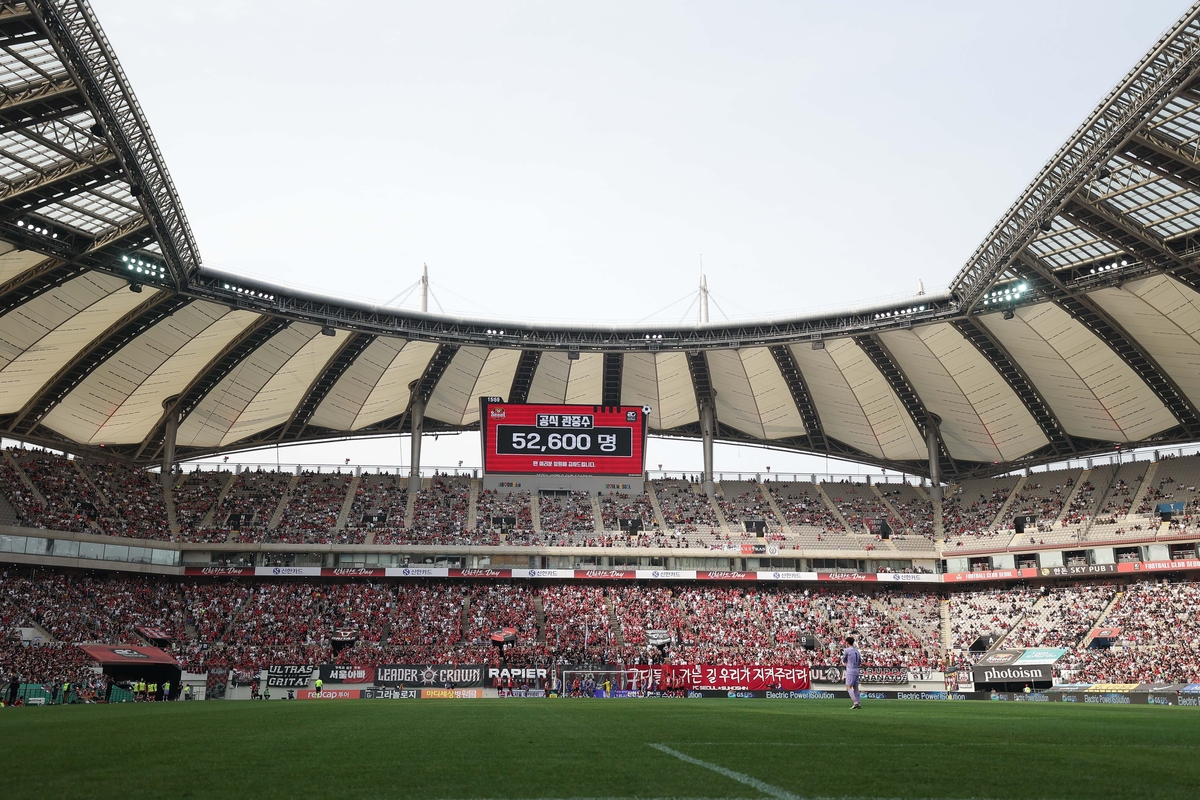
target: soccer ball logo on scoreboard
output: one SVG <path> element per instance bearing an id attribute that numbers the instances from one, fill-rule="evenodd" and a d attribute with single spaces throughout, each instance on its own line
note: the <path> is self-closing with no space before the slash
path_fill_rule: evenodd
<path id="1" fill-rule="evenodd" d="M 494 474 L 639 475 L 643 472 L 648 407 L 527 404 L 504 403 L 500 398 L 481 398 L 482 439 L 484 472 Z"/>

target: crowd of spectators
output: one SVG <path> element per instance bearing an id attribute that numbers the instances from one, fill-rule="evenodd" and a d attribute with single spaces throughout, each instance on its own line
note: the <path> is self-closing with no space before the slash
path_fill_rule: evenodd
<path id="1" fill-rule="evenodd" d="M 1097 584 L 1052 589 L 1032 608 L 1006 638 L 1003 644 L 1007 647 L 1041 647 L 1074 648 L 1081 642 L 1112 599 L 1116 589 L 1112 585 Z"/>
<path id="2" fill-rule="evenodd" d="M 1129 585 L 1116 600 L 1102 624 L 1120 630 L 1116 646 L 1106 649 L 1081 649 L 1070 652 L 1060 664 L 1064 678 L 1076 682 L 1147 683 L 1188 683 L 1200 680 L 1200 622 L 1196 610 L 1200 602 L 1200 584 L 1188 582 L 1145 581 Z"/>
<path id="3" fill-rule="evenodd" d="M 256 542 L 266 540 L 269 523 L 280 503 L 290 481 L 290 476 L 283 473 L 258 469 L 243 471 L 237 475 L 220 503 L 216 513 L 215 525 L 233 532 L 239 542 Z"/>
<path id="4" fill-rule="evenodd" d="M 605 531 L 617 531 L 621 529 L 621 520 L 640 519 L 642 531 L 658 528 L 654 510 L 648 495 L 644 493 L 632 494 L 610 492 L 600 497 L 603 525 Z"/>
<path id="5" fill-rule="evenodd" d="M 746 531 L 744 522 L 762 520 L 766 526 L 766 532 L 772 540 L 778 540 L 780 526 L 768 502 L 762 493 L 758 484 L 745 482 L 722 482 L 715 498 L 731 531 L 746 536 L 753 535 Z"/>
<path id="6" fill-rule="evenodd" d="M 877 532 L 873 526 L 876 520 L 887 520 L 893 531 L 902 531 L 905 527 L 891 512 L 868 484 L 846 481 L 823 483 L 824 490 L 836 506 L 852 532 L 863 534 Z"/>
<path id="7" fill-rule="evenodd" d="M 946 542 L 961 548 L 964 544 L 985 542 L 1001 535 L 991 527 L 1015 486 L 1017 478 L 1003 478 L 992 481 L 975 480 L 965 482 L 943 498 L 943 529 Z"/>
<path id="8" fill-rule="evenodd" d="M 916 535 L 930 541 L 934 540 L 934 514 L 931 502 L 926 498 L 921 496 L 914 487 L 906 483 L 885 484 L 878 487 L 882 496 L 887 500 L 901 517 L 899 521 L 903 529 L 896 533 Z"/>
<path id="9" fill-rule="evenodd" d="M 951 594 L 949 606 L 951 626 L 951 648 L 966 651 L 982 634 L 1005 634 L 1020 617 L 1028 611 L 1038 597 L 1037 592 L 1027 587 L 1015 587 L 963 592 Z"/>
<path id="10" fill-rule="evenodd" d="M 572 491 L 567 494 L 551 496 L 543 495 L 538 498 L 539 507 L 540 529 L 549 538 L 566 535 L 577 539 L 577 534 L 594 535 L 596 528 L 591 498 L 587 492 Z"/>
<path id="11" fill-rule="evenodd" d="M 397 542 L 403 541 L 405 515 L 407 508 L 408 494 L 407 490 L 408 478 L 397 473 L 365 474 L 360 477 L 347 525 L 348 530 L 358 532 L 361 540 L 374 533 L 376 543 Z"/>
<path id="12" fill-rule="evenodd" d="M 652 489 L 656 495 L 666 528 L 685 533 L 710 532 L 719 525 L 713 506 L 706 494 L 696 491 L 699 485 L 681 480 L 670 479 L 652 482 Z"/>
<path id="13" fill-rule="evenodd" d="M 1126 481 L 1124 477 L 1118 477 L 1107 492 L 1096 515 L 1096 523 L 1101 524 L 1115 524 L 1119 518 L 1123 518 L 1129 514 L 1134 499 L 1136 495 L 1137 488 Z"/>
<path id="14" fill-rule="evenodd" d="M 1070 501 L 1062 517 L 1063 527 L 1083 525 L 1090 517 L 1090 513 L 1095 499 L 1095 486 L 1091 480 L 1084 480 Z"/>
<path id="15" fill-rule="evenodd" d="M 843 533 L 845 529 L 838 517 L 827 505 L 813 484 L 809 483 L 781 483 L 771 482 L 767 486 L 786 523 L 794 533 L 812 532 L 819 533 Z"/>
<path id="16" fill-rule="evenodd" d="M 385 531 L 383 537 L 377 531 L 374 542 L 381 544 L 445 544 L 470 543 L 470 538 L 463 535 L 469 518 L 470 488 L 468 479 L 459 477 L 439 476 L 432 479 L 429 487 L 420 489 L 415 499 L 412 527 L 410 531 L 399 530 L 395 535 Z"/>
<path id="17" fill-rule="evenodd" d="M 119 462 L 107 461 L 80 461 L 83 471 L 95 486 L 108 507 L 99 515 L 98 523 L 106 534 L 132 538 L 170 540 L 171 533 L 164 501 L 164 492 L 160 475 Z"/>
<path id="18" fill-rule="evenodd" d="M 607 651 L 614 651 L 618 641 L 612 630 L 603 587 L 585 584 L 560 584 L 541 587 L 539 593 L 543 607 L 546 643 L 559 659 L 574 663 L 588 661 L 604 663 L 608 660 L 599 656 Z"/>
<path id="19" fill-rule="evenodd" d="M 31 527 L 76 532 L 100 532 L 99 526 L 93 522 L 99 517 L 102 502 L 90 483 L 86 481 L 71 459 L 48 451 L 11 448 L 7 451 L 44 500 L 44 504 L 28 490 L 10 465 L 5 465 L 5 482 L 10 493 L 10 500 L 21 524 Z"/>
<path id="20" fill-rule="evenodd" d="M 300 476 L 291 489 L 278 524 L 270 539 L 286 543 L 328 543 L 337 539 L 335 529 L 352 479 L 351 475 L 338 473 L 316 473 L 306 472 Z"/>
<path id="21" fill-rule="evenodd" d="M 515 541 L 532 540 L 533 528 L 530 491 L 510 491 L 484 490 L 479 493 L 476 503 L 476 531 L 503 534 Z"/>
<path id="22" fill-rule="evenodd" d="M 179 540 L 191 542 L 224 542 L 228 536 L 227 528 L 203 524 L 216 503 L 222 489 L 232 477 L 228 471 L 202 471 L 197 469 L 177 479 L 172 491 L 172 500 L 179 529 Z"/>

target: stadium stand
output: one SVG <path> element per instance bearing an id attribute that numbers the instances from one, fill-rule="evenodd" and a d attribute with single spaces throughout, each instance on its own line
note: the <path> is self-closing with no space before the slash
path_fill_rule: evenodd
<path id="1" fill-rule="evenodd" d="M 413 504 L 412 530 L 382 537 L 377 532 L 374 543 L 382 544 L 401 543 L 448 544 L 463 540 L 466 528 L 469 516 L 470 486 L 467 478 L 441 476 L 430 479 L 429 486 L 419 489 Z"/>
<path id="2" fill-rule="evenodd" d="M 867 590 L 860 586 L 732 587 L 708 584 L 667 585 L 492 582 L 257 581 L 136 576 L 103 577 L 45 569 L 19 575 L 6 572 L 0 587 L 0 621 L 7 629 L 37 624 L 51 639 L 48 647 L 22 655 L 10 646 L 0 646 L 0 672 L 61 675 L 80 668 L 78 653 L 65 645 L 90 642 L 144 644 L 139 627 L 163 629 L 173 638 L 171 647 L 190 672 L 227 668 L 250 674 L 275 663 L 496 663 L 501 656 L 490 640 L 492 632 L 511 626 L 519 639 L 505 654 L 509 664 L 627 663 L 661 658 L 684 663 L 804 663 L 815 666 L 837 663 L 843 637 L 855 634 L 869 664 L 906 667 L 915 676 L 928 675 L 948 664 L 969 665 L 976 655 L 964 652 L 981 634 L 998 634 L 994 648 L 1061 647 L 1070 651 L 1061 666 L 1064 679 L 1098 681 L 1192 680 L 1200 666 L 1200 626 L 1193 612 L 1200 598 L 1200 583 L 1149 581 L 1063 585 L 1041 592 L 1024 586 L 950 592 L 948 610 L 952 635 L 943 651 L 941 605 L 936 591 Z M 1111 650 L 1088 649 L 1087 632 L 1100 623 L 1121 631 Z M 646 645 L 646 630 L 667 630 L 674 641 L 661 652 Z M 800 646 L 804 635 L 817 637 L 816 650 Z M 333 639 L 354 643 L 334 654 Z"/>
<path id="3" fill-rule="evenodd" d="M 747 532 L 744 522 L 760 520 L 766 525 L 767 538 L 778 540 L 780 536 L 781 525 L 772 510 L 769 503 L 762 493 L 759 484 L 753 482 L 725 481 L 720 484 L 716 499 L 730 531 L 745 538 L 754 535 Z"/>
<path id="4" fill-rule="evenodd" d="M 632 494 L 610 492 L 600 498 L 603 522 L 603 526 L 606 531 L 615 532 L 621 529 L 620 519 L 640 519 L 641 529 L 647 531 L 658 528 L 657 519 L 651 501 L 646 494 Z"/>
<path id="5" fill-rule="evenodd" d="M 72 460 L 48 451 L 12 448 L 7 451 L 12 460 L 13 474 L 5 480 L 13 494 L 9 498 L 24 523 L 32 527 L 79 532 L 101 529 L 94 521 L 99 517 L 102 503 L 90 482 L 84 480 Z M 30 481 L 33 492 L 22 491 L 20 473 Z"/>
<path id="6" fill-rule="evenodd" d="M 945 532 L 945 543 L 947 547 L 978 549 L 989 545 L 1003 547 L 1011 537 L 1011 532 L 998 531 L 992 526 L 1020 480 L 1012 475 L 995 479 L 981 479 L 965 481 L 947 492 L 943 502 L 943 525 Z"/>
<path id="7" fill-rule="evenodd" d="M 686 481 L 671 480 L 652 481 L 652 490 L 655 494 L 665 523 L 668 529 L 693 535 L 702 539 L 720 534 L 720 525 L 713 505 L 697 485 Z"/>
<path id="8" fill-rule="evenodd" d="M 1109 584 L 1052 589 L 1029 610 L 1004 640 L 1004 647 L 1051 647 L 1074 648 L 1080 643 L 1112 600 L 1116 589 Z"/>
<path id="9" fill-rule="evenodd" d="M 85 477 L 93 485 L 110 513 L 100 515 L 99 524 L 107 534 L 129 538 L 169 540 L 172 536 L 164 502 L 164 490 L 158 475 L 118 462 L 87 461 L 79 461 Z"/>
<path id="10" fill-rule="evenodd" d="M 790 531 L 804 545 L 835 548 L 840 547 L 853 548 L 857 544 L 846 536 L 845 526 L 835 513 L 825 502 L 816 486 L 811 483 L 789 483 L 769 482 L 768 490 L 779 508 Z"/>
<path id="11" fill-rule="evenodd" d="M 407 478 L 397 474 L 378 473 L 361 475 L 346 525 L 348 541 L 359 543 L 366 542 L 369 537 L 372 543 L 380 544 L 404 541 L 405 517 L 408 501 Z"/>
<path id="12" fill-rule="evenodd" d="M 338 538 L 333 532 L 335 528 L 351 482 L 351 476 L 338 473 L 328 474 L 305 473 L 298 478 L 289 490 L 284 508 L 271 540 L 286 543 L 328 543 Z"/>
<path id="13" fill-rule="evenodd" d="M 175 514 L 179 530 L 178 538 L 182 541 L 197 542 L 225 542 L 229 532 L 221 526 L 204 525 L 216 505 L 221 492 L 233 477 L 229 471 L 202 471 L 197 469 L 177 480 L 172 490 Z"/>
<path id="14" fill-rule="evenodd" d="M 575 543 L 583 539 L 593 538 L 596 526 L 591 498 L 586 492 L 573 491 L 565 495 L 551 496 L 542 495 L 538 498 L 540 527 L 544 540 Z"/>
<path id="15" fill-rule="evenodd" d="M 214 523 L 232 533 L 235 540 L 243 542 L 257 542 L 269 540 L 268 529 L 274 515 L 284 497 L 291 479 L 289 475 L 259 469 L 252 471 L 244 471 L 236 476 L 218 506 Z"/>
<path id="16" fill-rule="evenodd" d="M 951 648 L 966 651 L 980 636 L 993 633 L 1006 634 L 1022 617 L 1037 599 L 1036 592 L 1026 587 L 962 592 L 951 595 L 949 607 L 951 624 Z"/>

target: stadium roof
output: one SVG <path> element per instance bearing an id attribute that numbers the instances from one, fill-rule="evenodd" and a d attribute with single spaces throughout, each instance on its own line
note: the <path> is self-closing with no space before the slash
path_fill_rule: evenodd
<path id="1" fill-rule="evenodd" d="M 927 474 L 925 435 L 930 419 L 938 417 L 941 466 L 946 477 L 992 473 L 1125 447 L 1200 441 L 1200 3 L 1164 34 L 1051 159 L 980 245 L 946 294 L 829 314 L 702 325 L 556 325 L 427 314 L 343 301 L 205 269 L 149 126 L 90 7 L 80 0 L 0 4 L 0 434 L 77 452 L 92 450 L 149 464 L 160 460 L 167 417 L 177 413 L 179 458 L 273 444 L 405 431 L 414 394 L 427 398 L 425 430 L 459 430 L 477 426 L 479 395 L 515 401 L 650 405 L 652 433 L 697 437 L 701 402 L 713 402 L 720 440 L 770 445 Z"/>

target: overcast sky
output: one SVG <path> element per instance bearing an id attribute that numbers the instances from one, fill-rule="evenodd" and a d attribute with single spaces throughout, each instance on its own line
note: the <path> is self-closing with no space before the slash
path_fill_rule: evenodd
<path id="1" fill-rule="evenodd" d="M 648 2 L 628 3 L 196 2 L 91 0 L 155 132 L 207 265 L 380 303 L 404 291 L 429 264 L 436 311 L 519 318 L 677 321 L 696 318 L 692 301 L 702 258 L 717 318 L 807 311 L 915 292 L 919 278 L 930 291 L 946 286 L 1003 212 L 1080 122 L 1188 6 L 1178 0 L 963 3 Z M 395 463 L 400 448 L 395 441 L 285 450 L 283 460 Z M 821 460 L 729 447 L 718 455 L 718 469 L 823 469 Z M 426 463 L 479 463 L 477 438 L 444 438 L 427 451 Z M 699 446 L 657 442 L 647 465 L 698 470 Z"/>

